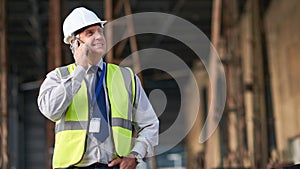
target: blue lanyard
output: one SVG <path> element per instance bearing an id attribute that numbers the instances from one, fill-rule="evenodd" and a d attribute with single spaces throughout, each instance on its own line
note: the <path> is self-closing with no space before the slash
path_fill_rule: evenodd
<path id="1" fill-rule="evenodd" d="M 103 64 L 103 68 L 99 79 L 97 84 L 95 94 L 92 101 L 92 105 L 94 105 L 99 96 L 101 88 L 103 84 L 104 76 L 106 71 L 106 67 L 104 62 Z M 98 76 L 98 69 L 96 72 L 96 76 Z"/>

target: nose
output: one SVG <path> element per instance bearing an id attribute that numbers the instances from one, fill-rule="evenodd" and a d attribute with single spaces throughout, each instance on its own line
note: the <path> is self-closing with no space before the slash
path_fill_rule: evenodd
<path id="1" fill-rule="evenodd" d="M 103 36 L 102 32 L 100 31 L 96 31 L 94 35 L 95 39 L 101 39 Z"/>

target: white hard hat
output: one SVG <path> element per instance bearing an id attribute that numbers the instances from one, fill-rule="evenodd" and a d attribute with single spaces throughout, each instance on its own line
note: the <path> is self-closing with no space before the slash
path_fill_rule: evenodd
<path id="1" fill-rule="evenodd" d="M 80 29 L 85 27 L 91 25 L 99 23 L 103 29 L 105 22 L 107 21 L 101 21 L 101 19 L 99 19 L 95 13 L 83 7 L 79 7 L 79 8 L 74 9 L 66 18 L 64 21 L 63 26 L 64 40 L 63 38 L 64 43 L 69 44 L 70 44 L 70 39 L 73 35 L 73 33 Z"/>

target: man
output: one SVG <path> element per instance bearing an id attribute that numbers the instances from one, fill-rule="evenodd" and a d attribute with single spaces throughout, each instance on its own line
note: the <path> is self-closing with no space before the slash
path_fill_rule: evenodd
<path id="1" fill-rule="evenodd" d="M 50 72 L 41 86 L 38 98 L 38 106 L 43 115 L 56 123 L 55 134 L 55 146 L 53 158 L 53 168 L 108 168 L 135 169 L 139 161 L 153 155 L 153 147 L 158 144 L 158 132 L 159 122 L 137 76 L 129 69 L 110 64 L 104 62 L 102 58 L 106 52 L 106 41 L 103 32 L 103 28 L 106 21 L 101 20 L 91 11 L 85 8 L 81 7 L 73 10 L 66 18 L 63 24 L 64 42 L 70 45 L 73 55 L 75 63 L 70 65 L 58 68 Z M 136 134 L 133 135 L 134 128 Z"/>

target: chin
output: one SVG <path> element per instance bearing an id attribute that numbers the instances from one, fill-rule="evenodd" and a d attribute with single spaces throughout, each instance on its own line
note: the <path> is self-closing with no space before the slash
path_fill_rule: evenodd
<path id="1" fill-rule="evenodd" d="M 99 55 L 103 56 L 106 52 L 106 50 L 102 49 L 97 49 L 90 52 L 94 55 Z"/>
<path id="2" fill-rule="evenodd" d="M 106 51 L 106 49 L 104 48 L 96 48 L 95 50 L 94 48 L 95 52 L 100 53 L 105 53 Z"/>

